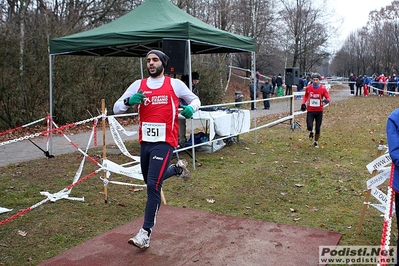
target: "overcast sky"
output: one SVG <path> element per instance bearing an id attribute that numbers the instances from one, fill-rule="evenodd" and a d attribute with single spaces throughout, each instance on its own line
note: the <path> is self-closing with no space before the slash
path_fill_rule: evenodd
<path id="1" fill-rule="evenodd" d="M 338 16 L 343 18 L 344 22 L 339 32 L 341 33 L 341 39 L 345 39 L 350 33 L 361 27 L 366 25 L 368 18 L 369 12 L 375 10 L 379 11 L 381 8 L 391 4 L 393 0 L 332 0 L 334 1 L 329 1 L 329 5 L 333 8 Z"/>

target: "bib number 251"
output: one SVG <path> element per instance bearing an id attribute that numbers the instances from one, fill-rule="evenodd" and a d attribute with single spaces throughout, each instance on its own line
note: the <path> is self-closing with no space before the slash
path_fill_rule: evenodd
<path id="1" fill-rule="evenodd" d="M 154 142 L 165 141 L 166 139 L 166 124 L 164 123 L 151 123 L 143 122 L 142 127 L 142 137 L 143 141 Z"/>

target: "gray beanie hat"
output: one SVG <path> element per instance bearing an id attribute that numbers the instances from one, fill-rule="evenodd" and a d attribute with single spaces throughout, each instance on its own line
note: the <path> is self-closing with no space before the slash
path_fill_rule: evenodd
<path id="1" fill-rule="evenodd" d="M 159 58 L 161 61 L 164 68 L 166 68 L 168 64 L 170 59 L 169 58 L 166 54 L 159 50 L 152 50 L 147 53 L 146 58 L 147 58 L 149 54 L 156 54 Z"/>

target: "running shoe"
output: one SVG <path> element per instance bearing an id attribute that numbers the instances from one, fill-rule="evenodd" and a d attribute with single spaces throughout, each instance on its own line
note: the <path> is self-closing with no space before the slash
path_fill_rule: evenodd
<path id="1" fill-rule="evenodd" d="M 179 159 L 175 165 L 177 168 L 179 173 L 178 176 L 179 176 L 185 181 L 187 181 L 190 177 L 190 171 L 187 169 L 188 163 L 185 159 L 181 159 L 180 161 Z"/>
<path id="2" fill-rule="evenodd" d="M 141 228 L 137 235 L 132 238 L 129 239 L 128 243 L 137 247 L 141 249 L 148 248 L 149 248 L 150 240 L 149 233 L 145 229 Z"/>
<path id="3" fill-rule="evenodd" d="M 309 134 L 309 140 L 312 140 L 314 138 L 314 134 L 312 130 Z"/>
<path id="4" fill-rule="evenodd" d="M 316 140 L 314 143 L 314 147 L 317 148 L 319 148 L 318 143 Z"/>

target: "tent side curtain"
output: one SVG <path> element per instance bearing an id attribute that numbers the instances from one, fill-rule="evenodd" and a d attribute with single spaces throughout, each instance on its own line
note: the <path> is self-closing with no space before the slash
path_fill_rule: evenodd
<path id="1" fill-rule="evenodd" d="M 132 11 L 114 21 L 94 29 L 59 38 L 50 40 L 50 54 L 96 55 L 105 56 L 127 56 L 142 57 L 150 49 L 161 49 L 163 38 L 191 40 L 192 45 L 191 52 L 195 54 L 202 53 L 255 52 L 255 39 L 242 36 L 218 29 L 207 24 L 193 17 L 166 0 L 148 0 Z M 148 14 L 160 14 L 157 18 L 157 23 L 154 23 Z"/>

